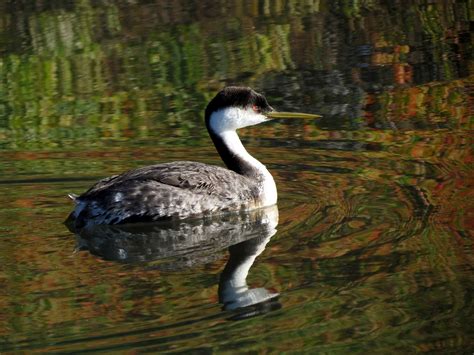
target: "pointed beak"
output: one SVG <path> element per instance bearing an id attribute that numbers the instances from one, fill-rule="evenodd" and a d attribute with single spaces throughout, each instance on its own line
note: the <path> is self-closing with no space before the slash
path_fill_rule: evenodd
<path id="1" fill-rule="evenodd" d="M 273 119 L 286 118 L 307 119 L 314 119 L 322 117 L 322 116 L 315 114 L 302 113 L 294 112 L 286 112 L 272 111 L 267 113 L 266 112 L 266 117 Z"/>

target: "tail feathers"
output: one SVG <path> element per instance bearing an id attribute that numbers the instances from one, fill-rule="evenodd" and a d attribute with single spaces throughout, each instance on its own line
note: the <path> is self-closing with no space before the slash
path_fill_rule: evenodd
<path id="1" fill-rule="evenodd" d="M 71 200 L 77 203 L 77 199 L 79 196 L 73 193 L 69 193 L 68 196 Z"/>

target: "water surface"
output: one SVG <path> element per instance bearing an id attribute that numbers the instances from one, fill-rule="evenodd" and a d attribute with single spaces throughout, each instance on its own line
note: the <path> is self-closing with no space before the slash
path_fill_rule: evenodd
<path id="1" fill-rule="evenodd" d="M 0 350 L 10 352 L 148 351 L 153 352 L 257 352 L 398 353 L 417 352 L 470 353 L 474 349 L 472 321 L 473 250 L 472 227 L 472 120 L 473 116 L 472 1 L 421 2 L 247 1 L 234 3 L 201 1 L 6 1 L 0 5 L 0 243 Z M 276 108 L 323 114 L 321 121 L 277 121 L 240 131 L 245 146 L 272 171 L 279 189 L 278 217 L 265 215 L 230 216 L 150 231 L 105 231 L 89 236 L 73 235 L 62 223 L 72 207 L 65 194 L 82 192 L 99 178 L 143 165 L 176 160 L 192 160 L 221 165 L 203 126 L 203 110 L 210 97 L 227 84 L 248 85 L 264 93 Z M 245 282 L 246 292 L 238 299 L 225 281 Z"/>

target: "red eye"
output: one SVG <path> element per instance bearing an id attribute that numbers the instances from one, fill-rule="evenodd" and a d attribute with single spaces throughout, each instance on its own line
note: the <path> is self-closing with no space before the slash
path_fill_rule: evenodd
<path id="1" fill-rule="evenodd" d="M 255 112 L 259 113 L 260 111 L 260 109 L 256 106 L 258 105 L 253 105 L 252 108 Z"/>

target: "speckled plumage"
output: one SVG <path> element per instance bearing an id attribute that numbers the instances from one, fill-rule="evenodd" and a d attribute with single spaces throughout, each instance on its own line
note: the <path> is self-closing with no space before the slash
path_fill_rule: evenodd
<path id="1" fill-rule="evenodd" d="M 129 171 L 117 176 L 109 177 L 99 181 L 83 194 L 76 198 L 76 208 L 71 214 L 69 219 L 74 220 L 75 229 L 81 228 L 89 224 L 115 224 L 140 221 L 154 221 L 167 218 L 183 218 L 208 214 L 223 211 L 257 208 L 260 193 L 258 184 L 246 177 L 224 168 L 196 162 L 182 161 L 149 166 Z"/>

